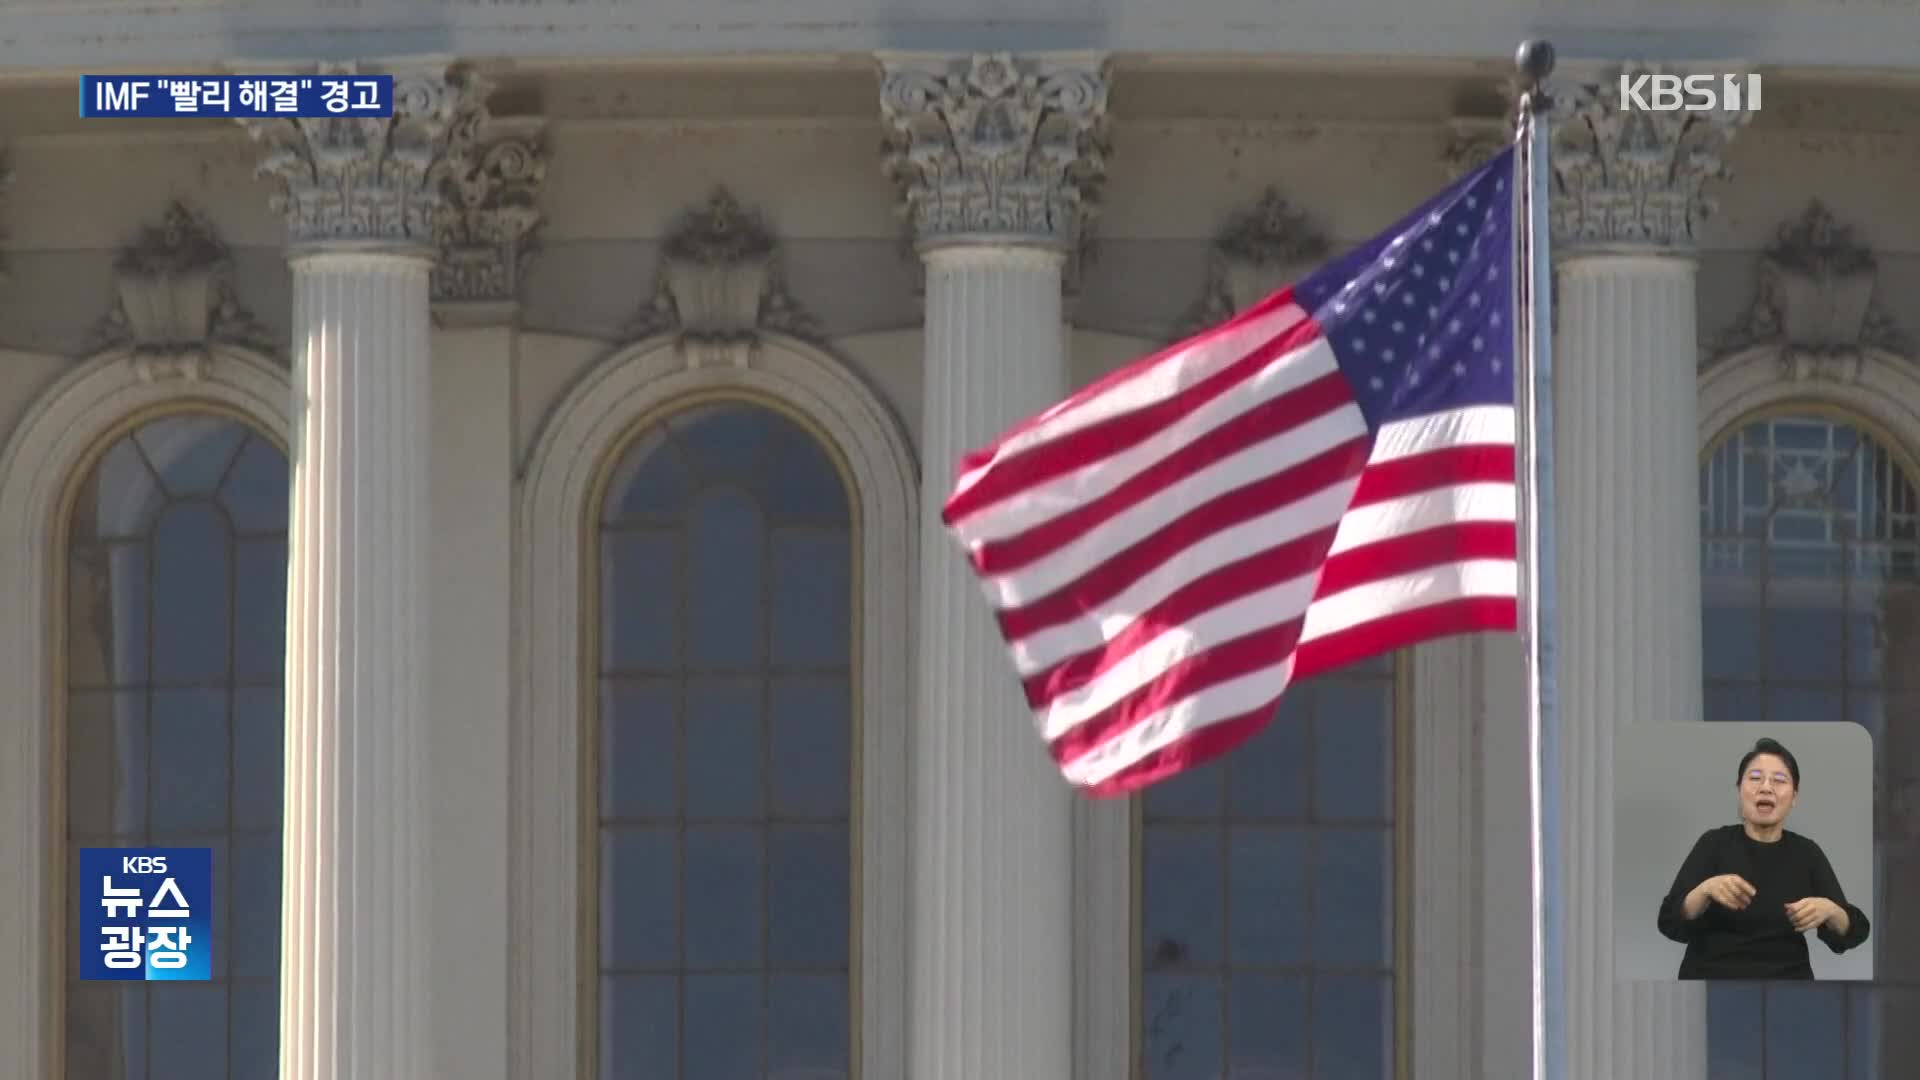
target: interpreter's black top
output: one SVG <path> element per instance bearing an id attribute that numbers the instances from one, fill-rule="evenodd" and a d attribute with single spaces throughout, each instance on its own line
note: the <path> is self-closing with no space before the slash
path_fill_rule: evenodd
<path id="1" fill-rule="evenodd" d="M 1807 897 L 1824 897 L 1846 910 L 1850 926 L 1844 937 L 1822 924 L 1817 935 L 1836 954 L 1859 945 L 1869 937 L 1869 922 L 1865 914 L 1847 900 L 1825 854 L 1813 840 L 1787 830 L 1774 842 L 1755 841 L 1738 823 L 1704 832 L 1686 859 L 1659 911 L 1658 926 L 1663 935 L 1687 946 L 1678 974 L 1679 979 L 1810 979 L 1814 977 L 1805 935 L 1795 931 L 1784 906 Z M 1747 908 L 1735 912 L 1713 901 L 1695 920 L 1684 919 L 1683 906 L 1686 896 L 1704 880 L 1726 873 L 1739 874 L 1757 891 Z"/>

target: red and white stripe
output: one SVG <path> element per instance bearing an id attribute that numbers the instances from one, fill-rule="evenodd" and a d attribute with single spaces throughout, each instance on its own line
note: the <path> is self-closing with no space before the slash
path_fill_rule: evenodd
<path id="1" fill-rule="evenodd" d="M 1515 629 L 1517 612 L 1515 414 L 1511 406 L 1466 408 L 1387 425 L 1371 436 L 1329 344 L 1288 290 L 1212 330 L 1121 370 L 1015 429 L 965 460 L 944 514 L 992 602 L 1039 729 L 1068 781 L 1095 794 L 1121 794 L 1219 755 L 1264 727 L 1289 683 L 1370 656 L 1450 633 Z"/>

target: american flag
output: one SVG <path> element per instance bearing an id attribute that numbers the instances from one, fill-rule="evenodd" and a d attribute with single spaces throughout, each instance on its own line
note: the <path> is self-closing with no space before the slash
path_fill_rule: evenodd
<path id="1" fill-rule="evenodd" d="M 1266 725 L 1289 684 L 1368 657 L 1445 635 L 1517 628 L 1517 587 L 1515 151 L 1510 147 L 1372 240 L 1225 323 L 1129 366 L 1015 428 L 965 460 L 943 514 L 990 598 L 1040 732 L 1068 782 L 1098 796 L 1129 792 L 1229 751 Z"/>

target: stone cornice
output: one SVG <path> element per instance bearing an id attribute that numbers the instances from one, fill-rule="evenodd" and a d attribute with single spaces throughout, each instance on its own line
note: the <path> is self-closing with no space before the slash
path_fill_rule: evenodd
<path id="1" fill-rule="evenodd" d="M 480 105 L 487 88 L 463 68 L 396 72 L 394 116 L 389 117 L 241 119 L 242 127 L 268 148 L 257 172 L 279 179 L 283 186 L 273 205 L 287 216 L 290 245 L 294 250 L 368 248 L 431 252 L 435 244 L 444 194 L 441 183 L 451 163 L 466 160 L 463 145 L 474 138 L 485 117 Z M 325 65 L 322 74 L 355 74 L 353 65 Z"/>
<path id="2" fill-rule="evenodd" d="M 1001 53 L 953 57 L 884 56 L 881 93 L 882 117 L 888 133 L 884 149 L 884 172 L 898 187 L 901 209 L 920 247 L 973 241 L 1028 242 L 1074 252 L 1097 209 L 1098 190 L 1105 177 L 1108 78 L 1104 59 L 1079 55 L 1017 56 Z"/>
<path id="3" fill-rule="evenodd" d="M 1745 111 L 1623 111 L 1619 99 L 1619 74 L 1685 73 L 1678 69 L 1637 63 L 1596 70 L 1593 76 L 1555 88 L 1553 167 L 1557 190 L 1553 208 L 1555 243 L 1575 253 L 1612 250 L 1691 252 L 1697 240 L 1699 226 L 1716 207 L 1704 190 L 1709 181 L 1731 178 L 1720 156 L 1729 140 L 1752 116 Z"/>

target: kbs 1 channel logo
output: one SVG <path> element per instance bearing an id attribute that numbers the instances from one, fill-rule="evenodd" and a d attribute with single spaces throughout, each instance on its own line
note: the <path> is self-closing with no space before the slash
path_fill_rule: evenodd
<path id="1" fill-rule="evenodd" d="M 84 848 L 79 853 L 78 969 L 82 980 L 145 981 L 208 981 L 211 977 L 213 877 L 210 848 Z"/>
<path id="2" fill-rule="evenodd" d="M 1622 72 L 1619 77 L 1618 107 L 1625 112 L 1757 112 L 1761 109 L 1763 81 L 1760 74 L 1687 75 L 1641 72 L 1634 74 Z"/>

